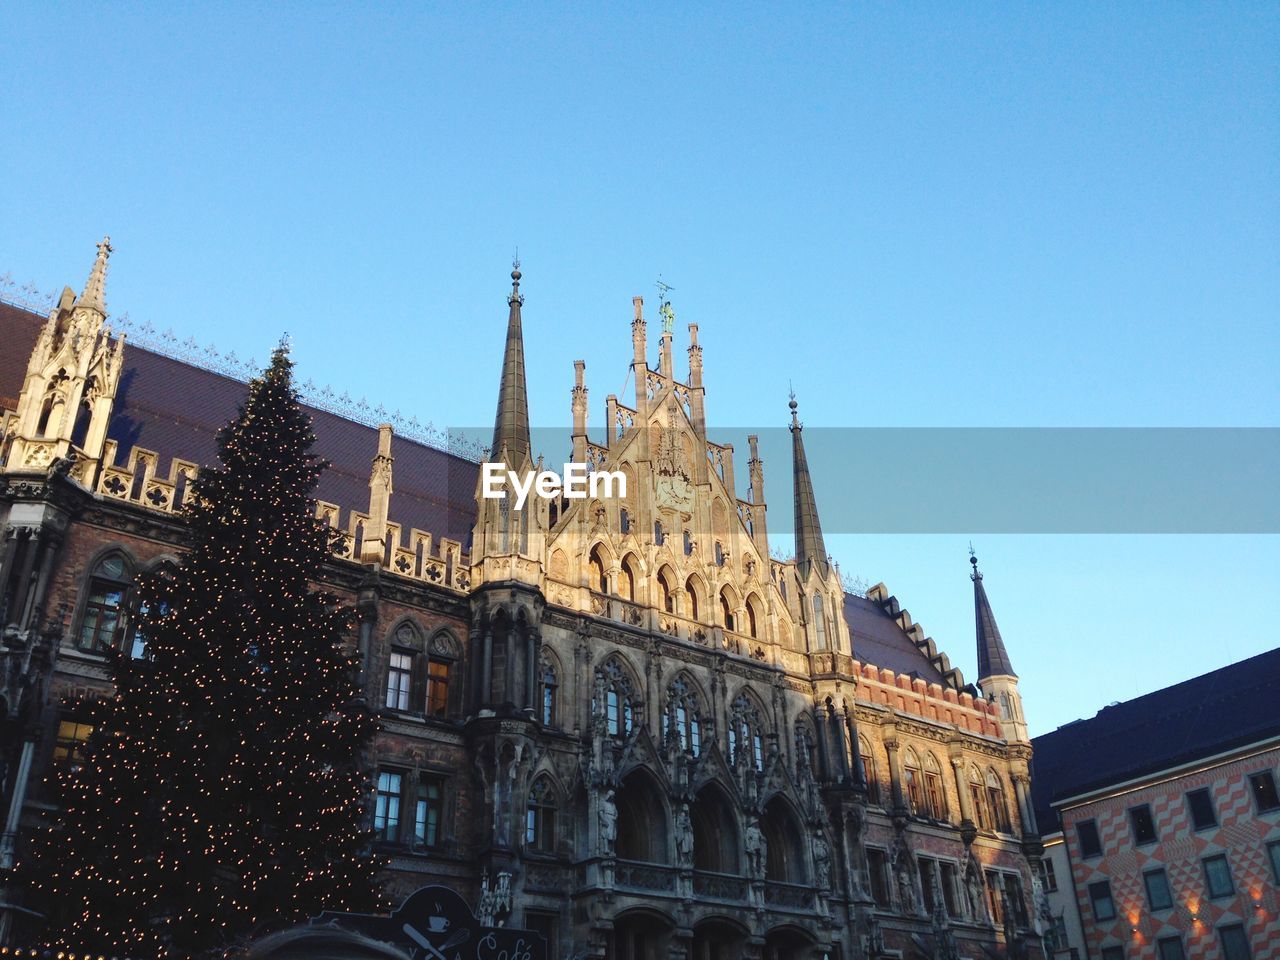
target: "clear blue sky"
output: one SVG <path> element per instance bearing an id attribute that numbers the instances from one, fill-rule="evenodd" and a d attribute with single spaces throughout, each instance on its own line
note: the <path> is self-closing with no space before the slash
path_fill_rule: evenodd
<path id="1" fill-rule="evenodd" d="M 566 423 L 573 359 L 585 358 L 596 423 L 606 394 L 621 391 L 629 358 L 630 298 L 666 278 L 680 319 L 701 324 L 712 427 L 740 448 L 749 429 L 785 424 L 787 382 L 794 381 L 810 425 L 1276 426 L 1280 420 L 1280 5 L 1257 4 L 705 5 L 426 7 L 418 5 L 8 5 L 0 11 L 0 102 L 8 141 L 0 157 L 0 272 L 47 290 L 81 284 L 102 233 L 116 242 L 108 293 L 111 308 L 260 360 L 285 328 L 292 333 L 302 374 L 444 425 L 491 420 L 511 253 L 518 244 L 524 264 L 531 401 L 537 424 Z M 997 615 L 1023 681 L 1036 731 L 1278 644 L 1280 537 L 993 537 L 974 531 Z M 850 572 L 885 582 L 970 676 L 975 655 L 965 537 L 843 536 L 828 544 Z M 774 510 L 788 511 L 785 464 L 772 464 Z M 819 504 L 843 494 L 841 477 L 817 477 Z"/>

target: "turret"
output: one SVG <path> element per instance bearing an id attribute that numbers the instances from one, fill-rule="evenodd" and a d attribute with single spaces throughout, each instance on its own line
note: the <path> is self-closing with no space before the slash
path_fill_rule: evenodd
<path id="1" fill-rule="evenodd" d="M 509 314 L 492 448 L 490 454 L 491 460 L 505 462 L 514 469 L 519 469 L 530 455 L 530 436 L 521 311 L 523 298 L 518 289 L 522 275 L 516 260 L 511 274 L 512 291 L 508 299 Z"/>
<path id="2" fill-rule="evenodd" d="M 369 516 L 364 528 L 360 560 L 365 563 L 385 563 L 387 558 L 388 521 L 390 496 L 392 492 L 392 469 L 394 458 L 390 455 L 393 430 L 391 424 L 380 424 L 378 447 L 371 467 Z"/>
<path id="3" fill-rule="evenodd" d="M 976 556 L 970 551 L 971 577 L 974 587 L 975 616 L 978 668 L 978 685 L 986 698 L 998 705 L 1003 736 L 1010 742 L 1029 743 L 1027 726 L 1023 712 L 1017 677 L 1004 644 L 988 598 Z"/>
<path id="4" fill-rule="evenodd" d="M 106 323 L 105 285 L 108 259 L 113 249 L 107 237 L 97 247 L 97 255 L 80 298 L 65 288 L 56 307 L 50 313 L 32 352 L 9 436 L 5 438 L 5 467 L 10 470 L 44 472 L 55 460 L 72 457 L 71 475 L 88 487 L 95 485 L 101 464 L 109 421 L 121 372 L 124 336 L 114 340 Z"/>

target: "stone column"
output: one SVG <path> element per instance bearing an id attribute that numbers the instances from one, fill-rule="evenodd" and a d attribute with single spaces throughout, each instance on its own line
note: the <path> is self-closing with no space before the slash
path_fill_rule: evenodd
<path id="1" fill-rule="evenodd" d="M 883 726 L 884 743 L 888 756 L 892 805 L 894 812 L 900 814 L 905 813 L 907 809 L 903 791 L 903 775 L 895 724 L 888 723 Z"/>
<path id="2" fill-rule="evenodd" d="M 1030 783 L 1029 778 L 1026 774 L 1014 773 L 1012 777 L 1018 810 L 1022 825 L 1022 834 L 1028 836 L 1038 834 L 1034 811 L 1030 796 Z"/>

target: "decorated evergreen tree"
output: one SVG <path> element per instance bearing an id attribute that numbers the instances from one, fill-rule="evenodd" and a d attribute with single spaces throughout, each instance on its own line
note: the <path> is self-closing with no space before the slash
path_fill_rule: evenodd
<path id="1" fill-rule="evenodd" d="M 138 627 L 146 641 L 145 658 L 115 658 L 116 695 L 87 705 L 95 728 L 84 766 L 62 779 L 66 815 L 35 844 L 29 868 L 35 907 L 49 914 L 49 943 L 137 958 L 213 955 L 250 933 L 312 917 L 323 909 L 366 910 L 382 907 L 363 825 L 368 783 L 360 764 L 377 723 L 359 701 L 353 661 L 345 649 L 353 610 L 311 589 L 309 580 L 328 559 L 328 529 L 316 520 L 313 491 L 325 465 L 309 452 L 315 438 L 292 384 L 291 362 L 283 345 L 262 377 L 254 380 L 239 415 L 219 435 L 221 467 L 200 473 L 186 512 L 190 549 L 174 568 L 139 581 Z"/>

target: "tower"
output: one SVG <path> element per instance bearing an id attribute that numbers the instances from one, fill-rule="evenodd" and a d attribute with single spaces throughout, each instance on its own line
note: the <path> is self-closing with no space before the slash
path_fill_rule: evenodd
<path id="1" fill-rule="evenodd" d="M 842 612 L 843 589 L 826 551 L 803 440 L 803 424 L 798 420 L 797 402 L 793 393 L 789 402 L 792 420 L 790 426 L 793 442 L 793 468 L 795 559 L 795 575 L 798 581 L 797 601 L 809 652 L 835 651 L 847 653 L 851 651 L 847 626 Z"/>
<path id="2" fill-rule="evenodd" d="M 43 472 L 56 460 L 72 458 L 71 476 L 92 489 L 101 464 L 108 424 L 122 368 L 123 334 L 113 342 L 111 329 L 106 325 L 105 289 L 107 261 L 112 251 L 109 238 L 104 237 L 82 294 L 78 298 L 66 287 L 43 327 L 31 355 L 9 436 L 5 442 L 4 462 L 9 470 Z"/>
<path id="3" fill-rule="evenodd" d="M 971 553 L 970 562 L 972 568 L 971 577 L 974 587 L 975 615 L 978 668 L 978 684 L 984 696 L 999 706 L 1002 733 L 1010 743 L 1028 743 L 1029 739 L 1018 687 L 1018 678 L 1012 666 L 986 593 L 982 574 L 979 570 L 976 556 Z"/>

